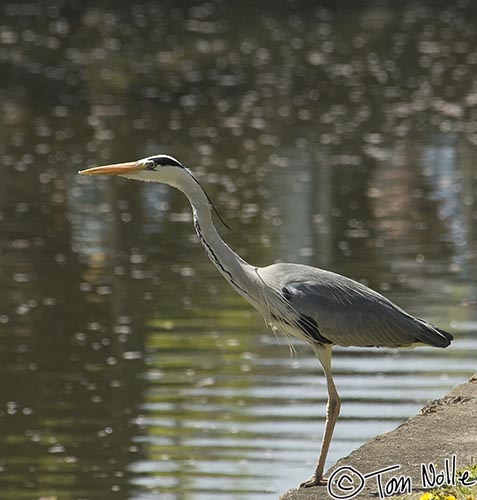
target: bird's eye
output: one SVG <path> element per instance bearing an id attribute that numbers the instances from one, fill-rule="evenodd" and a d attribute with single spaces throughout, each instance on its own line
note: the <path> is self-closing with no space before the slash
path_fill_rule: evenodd
<path id="1" fill-rule="evenodd" d="M 156 166 L 157 166 L 155 162 L 153 161 L 147 161 L 145 167 L 146 170 L 155 170 Z"/>

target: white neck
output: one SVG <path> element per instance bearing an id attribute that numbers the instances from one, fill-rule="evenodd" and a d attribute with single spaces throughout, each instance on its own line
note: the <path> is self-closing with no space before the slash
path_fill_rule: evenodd
<path id="1" fill-rule="evenodd" d="M 255 268 L 251 266 L 235 253 L 231 249 L 222 239 L 218 233 L 212 221 L 211 208 L 208 198 L 201 186 L 186 168 L 167 167 L 153 172 L 147 172 L 135 173 L 127 177 L 148 181 L 153 181 L 165 183 L 174 187 L 183 192 L 187 197 L 192 207 L 195 230 L 209 257 L 222 275 L 241 295 L 254 305 L 256 305 L 256 295 L 258 277 Z"/>
<path id="2" fill-rule="evenodd" d="M 212 221 L 210 206 L 209 204 L 195 204 L 189 199 L 191 203 L 194 217 L 194 225 L 196 232 L 210 259 L 228 282 L 243 296 L 248 300 L 253 302 L 253 288 L 252 286 L 255 276 L 254 268 L 247 263 L 230 248 L 222 239 L 218 233 Z"/>

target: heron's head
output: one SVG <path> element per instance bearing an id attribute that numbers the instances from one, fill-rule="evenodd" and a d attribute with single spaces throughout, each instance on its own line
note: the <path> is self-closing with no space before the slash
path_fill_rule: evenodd
<path id="1" fill-rule="evenodd" d="M 80 171 L 79 174 L 94 175 L 118 175 L 127 178 L 153 182 L 158 182 L 175 185 L 180 178 L 186 174 L 190 175 L 190 173 L 179 161 L 172 157 L 167 155 L 155 155 L 136 161 L 95 167 Z"/>
<path id="2" fill-rule="evenodd" d="M 192 203 L 202 203 L 206 205 L 210 205 L 224 225 L 229 228 L 218 212 L 207 193 L 193 175 L 191 171 L 184 166 L 176 159 L 167 155 L 155 155 L 133 162 L 121 163 L 95 167 L 80 171 L 79 174 L 94 175 L 117 175 L 131 179 L 168 184 L 184 192 L 189 198 Z"/>

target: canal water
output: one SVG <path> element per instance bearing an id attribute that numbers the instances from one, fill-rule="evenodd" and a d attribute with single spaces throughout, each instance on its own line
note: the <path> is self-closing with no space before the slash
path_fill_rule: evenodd
<path id="1" fill-rule="evenodd" d="M 456 340 L 449 349 L 334 349 L 334 375 L 343 403 L 329 455 L 328 466 L 374 436 L 396 427 L 429 401 L 469 378 L 477 370 L 477 11 L 470 2 L 310 2 L 303 0 L 284 2 L 82 2 L 67 0 L 50 2 L 3 2 L 0 6 L 0 108 L 2 115 L 0 158 L 0 495 L 1 499 L 122 500 L 183 499 L 271 499 L 310 476 L 318 456 L 326 405 L 326 386 L 319 364 L 308 347 L 297 342 L 290 349 L 217 273 L 194 235 L 189 204 L 181 193 L 161 186 L 117 179 L 80 177 L 76 171 L 94 165 L 133 160 L 157 153 L 171 154 L 190 167 L 206 188 L 231 230 L 216 222 L 223 237 L 244 259 L 257 266 L 289 260 L 329 269 L 368 284 L 411 312 L 453 333 Z"/>

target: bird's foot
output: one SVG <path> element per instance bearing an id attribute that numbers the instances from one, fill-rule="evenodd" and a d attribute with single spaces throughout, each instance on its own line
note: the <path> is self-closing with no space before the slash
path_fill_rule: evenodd
<path id="1" fill-rule="evenodd" d="M 323 477 L 320 477 L 314 474 L 314 475 L 310 477 L 310 478 L 303 482 L 299 485 L 299 489 L 309 488 L 312 487 L 322 485 L 326 485 L 328 481 L 328 479 Z"/>

